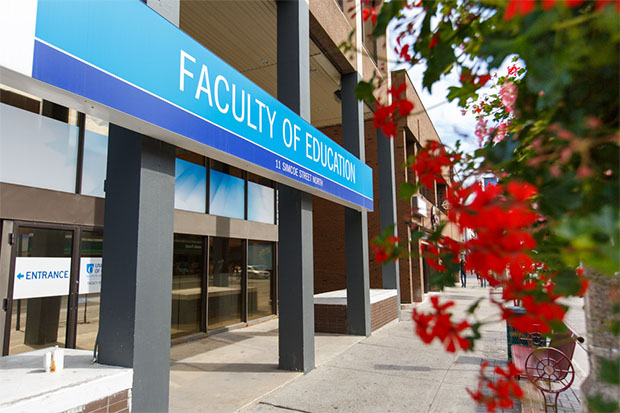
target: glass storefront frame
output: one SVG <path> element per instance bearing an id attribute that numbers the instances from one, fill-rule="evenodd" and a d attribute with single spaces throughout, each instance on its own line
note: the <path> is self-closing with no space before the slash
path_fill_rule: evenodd
<path id="1" fill-rule="evenodd" d="M 277 263 L 278 243 L 273 241 L 264 241 L 230 238 L 241 241 L 240 296 L 240 318 L 238 322 L 231 323 L 212 328 L 208 325 L 209 281 L 209 248 L 213 238 L 223 238 L 204 235 L 175 233 L 175 237 L 186 235 L 203 238 L 203 263 L 202 270 L 200 331 L 177 337 L 182 339 L 193 334 L 213 334 L 237 326 L 255 322 L 277 315 Z M 71 269 L 68 294 L 63 296 L 63 302 L 67 301 L 64 344 L 66 348 L 76 348 L 78 343 L 80 304 L 79 300 L 80 296 L 78 283 L 81 259 L 88 256 L 82 254 L 82 242 L 83 234 L 101 232 L 104 228 L 88 226 L 45 223 L 13 220 L 13 233 L 19 234 L 21 228 L 43 229 L 65 231 L 71 232 L 72 236 L 71 259 Z M 271 244 L 272 266 L 272 273 L 270 281 L 270 289 L 271 313 L 256 317 L 249 314 L 248 279 L 248 245 L 255 242 Z M 11 251 L 6 309 L 6 321 L 0 342 L 3 356 L 10 354 L 11 342 L 11 327 L 14 307 L 17 301 L 13 299 L 16 259 L 18 255 L 18 246 L 16 241 Z M 60 342 L 64 339 L 59 337 Z"/>
<path id="2" fill-rule="evenodd" d="M 264 241 L 248 239 L 234 238 L 230 238 L 241 242 L 241 270 L 240 293 L 241 300 L 240 307 L 240 320 L 213 328 L 209 324 L 209 278 L 210 246 L 213 238 L 225 238 L 223 237 L 202 235 L 196 234 L 175 233 L 175 240 L 177 236 L 197 236 L 202 237 L 204 241 L 203 258 L 204 265 L 203 267 L 201 295 L 202 305 L 201 330 L 198 332 L 172 338 L 173 343 L 177 341 L 183 342 L 187 337 L 195 335 L 210 335 L 225 331 L 233 327 L 242 326 L 260 321 L 272 317 L 278 313 L 277 283 L 278 271 L 277 261 L 278 243 L 274 241 Z M 272 247 L 272 265 L 273 271 L 270 281 L 271 313 L 257 317 L 253 317 L 249 314 L 248 301 L 248 245 L 253 242 L 269 243 Z"/>

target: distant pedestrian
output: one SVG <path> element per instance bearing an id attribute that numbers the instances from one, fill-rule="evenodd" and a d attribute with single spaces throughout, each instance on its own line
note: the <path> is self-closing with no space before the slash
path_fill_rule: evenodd
<path id="1" fill-rule="evenodd" d="M 461 287 L 464 288 L 466 287 L 466 276 L 465 263 L 463 258 L 461 258 L 460 263 L 460 275 Z"/>
<path id="2" fill-rule="evenodd" d="M 480 276 L 479 279 L 480 279 L 481 287 L 485 287 L 487 286 L 487 282 L 486 278 Z"/>

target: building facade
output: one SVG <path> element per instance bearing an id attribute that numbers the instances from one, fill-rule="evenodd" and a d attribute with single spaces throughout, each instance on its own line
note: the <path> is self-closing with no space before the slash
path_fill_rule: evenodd
<path id="1" fill-rule="evenodd" d="M 389 288 L 384 285 L 384 271 L 398 271 L 400 303 L 409 304 L 422 301 L 425 293 L 431 291 L 430 279 L 433 270 L 420 256 L 420 241 L 411 241 L 411 232 L 418 230 L 430 234 L 439 222 L 445 220 L 446 206 L 445 200 L 447 184 L 452 180 L 451 171 L 445 170 L 444 183 L 436 184 L 433 191 L 423 187 L 411 200 L 396 197 L 396 211 L 386 221 L 396 222 L 395 234 L 399 237 L 401 244 L 407 245 L 409 256 L 399 259 L 396 263 L 380 264 L 371 255 L 369 263 L 370 289 Z M 418 182 L 414 172 L 409 168 L 404 168 L 409 157 L 413 156 L 430 141 L 441 141 L 406 71 L 391 72 L 391 83 L 395 88 L 405 82 L 405 97 L 414 104 L 414 111 L 405 119 L 401 119 L 394 139 L 390 140 L 375 129 L 372 121 L 366 121 L 364 127 L 367 164 L 373 169 L 374 211 L 368 214 L 369 240 L 381 234 L 386 225 L 382 223 L 382 215 L 391 205 L 383 206 L 380 201 L 393 195 L 380 184 L 379 172 L 382 162 L 380 158 L 382 145 L 389 145 L 393 156 L 393 184 L 396 191 L 405 182 Z M 344 211 L 334 204 L 315 197 L 314 208 L 315 293 L 323 293 L 346 288 L 346 258 L 344 238 L 337 235 L 344 232 Z M 342 140 L 342 125 L 334 125 L 321 130 L 337 142 Z M 444 235 L 457 240 L 461 237 L 456 227 L 450 223 L 445 227 Z"/>
<path id="2" fill-rule="evenodd" d="M 322 203 L 337 206 L 343 217 L 348 333 L 363 335 L 371 334 L 368 214 L 374 207 L 395 211 L 394 166 L 389 142 L 372 175 L 373 151 L 364 141 L 373 110 L 354 97 L 356 83 L 377 73 L 388 80 L 384 46 L 367 38 L 372 22 L 362 22 L 360 1 L 352 2 L 353 8 L 334 0 L 227 2 L 163 1 L 75 2 L 11 1 L 1 2 L 0 109 L 0 297 L 3 301 L 0 323 L 3 356 L 55 345 L 98 351 L 99 363 L 133 368 L 133 406 L 136 411 L 167 410 L 170 344 L 279 316 L 280 367 L 309 372 L 314 366 L 314 292 L 322 255 L 313 248 L 326 245 L 321 239 Z M 397 289 L 396 265 L 382 273 L 383 287 Z M 354 51 L 344 53 L 339 46 L 355 28 Z M 392 194 L 373 198 L 373 180 Z M 395 222 L 395 214 L 381 221 L 381 228 Z"/>

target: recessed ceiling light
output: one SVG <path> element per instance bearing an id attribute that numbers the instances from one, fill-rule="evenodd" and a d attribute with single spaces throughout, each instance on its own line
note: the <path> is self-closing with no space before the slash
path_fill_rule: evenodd
<path id="1" fill-rule="evenodd" d="M 270 64 L 270 62 L 268 60 L 264 59 L 261 61 L 262 65 L 266 65 L 265 66 Z"/>

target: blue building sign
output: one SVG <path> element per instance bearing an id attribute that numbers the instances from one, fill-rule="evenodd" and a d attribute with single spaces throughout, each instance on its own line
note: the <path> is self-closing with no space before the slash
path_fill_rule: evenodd
<path id="1" fill-rule="evenodd" d="M 255 172 L 270 171 L 269 176 L 304 190 L 336 200 L 350 206 L 373 210 L 372 170 L 366 165 L 183 32 L 137 0 L 64 2 L 40 0 L 36 4 L 36 22 L 34 27 L 32 68 L 31 77 L 99 103 L 256 166 Z"/>

